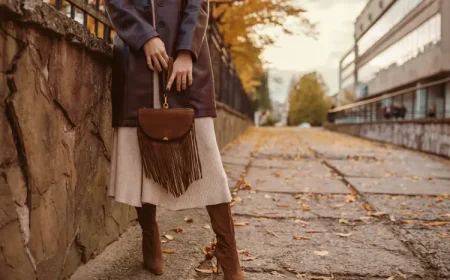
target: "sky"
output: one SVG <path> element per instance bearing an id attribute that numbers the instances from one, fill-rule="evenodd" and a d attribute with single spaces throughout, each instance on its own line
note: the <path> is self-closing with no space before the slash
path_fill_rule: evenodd
<path id="1" fill-rule="evenodd" d="M 292 0 L 301 7 L 307 10 L 306 17 L 317 24 L 317 29 L 319 33 L 317 40 L 301 35 L 279 35 L 276 44 L 267 48 L 263 54 L 262 58 L 267 62 L 267 67 L 271 69 L 270 73 L 290 73 L 299 75 L 306 72 L 313 71 L 317 71 L 321 73 L 326 83 L 329 90 L 328 94 L 333 94 L 338 92 L 338 73 L 339 61 L 342 57 L 353 45 L 354 23 L 358 15 L 362 10 L 367 2 L 367 0 Z M 280 92 L 280 86 L 274 88 L 277 90 L 271 90 L 272 99 L 283 102 L 286 99 L 288 85 L 282 85 L 281 90 L 286 92 Z M 289 82 L 292 77 L 283 77 Z"/>

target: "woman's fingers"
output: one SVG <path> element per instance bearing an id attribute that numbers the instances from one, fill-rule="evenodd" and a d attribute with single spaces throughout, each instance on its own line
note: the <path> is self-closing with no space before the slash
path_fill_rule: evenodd
<path id="1" fill-rule="evenodd" d="M 182 76 L 181 87 L 182 85 L 182 90 L 186 90 L 187 86 L 187 73 L 183 73 Z"/>
<path id="2" fill-rule="evenodd" d="M 157 55 L 153 55 L 152 58 L 153 64 L 157 71 L 160 72 L 162 71 L 162 68 Z"/>
<path id="3" fill-rule="evenodd" d="M 177 77 L 175 72 L 173 72 L 170 77 L 168 82 L 166 86 L 166 91 L 170 91 L 170 89 L 171 89 L 174 82 L 176 78 Z"/>
<path id="4" fill-rule="evenodd" d="M 168 68 L 168 60 L 165 59 L 163 54 L 162 53 L 158 53 L 157 55 L 160 65 L 162 65 L 163 68 L 167 70 Z"/>
<path id="5" fill-rule="evenodd" d="M 183 74 L 182 73 L 178 73 L 177 76 L 177 83 L 176 87 L 178 92 L 180 92 L 181 91 L 182 77 Z"/>
<path id="6" fill-rule="evenodd" d="M 192 86 L 193 82 L 193 78 L 192 71 L 189 71 L 188 74 L 188 85 L 191 86 Z"/>
<path id="7" fill-rule="evenodd" d="M 146 55 L 146 61 L 149 68 L 153 71 L 154 71 L 153 65 L 152 63 L 152 59 L 150 55 Z"/>

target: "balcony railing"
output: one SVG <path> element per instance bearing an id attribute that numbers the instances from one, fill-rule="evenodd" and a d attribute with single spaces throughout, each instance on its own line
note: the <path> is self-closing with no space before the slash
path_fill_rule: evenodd
<path id="1" fill-rule="evenodd" d="M 207 35 L 207 39 L 209 43 L 213 68 L 214 72 L 216 97 L 217 100 L 227 105 L 233 109 L 246 115 L 253 120 L 254 114 L 252 104 L 243 87 L 239 77 L 232 62 L 230 54 L 223 42 L 223 38 L 212 16 L 211 15 Z M 104 0 L 45 0 L 43 1 L 53 6 L 58 10 L 85 26 L 96 36 L 102 39 L 111 44 L 114 31 L 106 12 Z"/>
<path id="2" fill-rule="evenodd" d="M 339 123 L 360 123 L 381 121 L 398 120 L 437 119 L 450 118 L 450 83 L 450 77 L 443 79 L 385 94 L 384 95 L 350 104 L 329 110 L 328 118 L 330 122 Z"/>

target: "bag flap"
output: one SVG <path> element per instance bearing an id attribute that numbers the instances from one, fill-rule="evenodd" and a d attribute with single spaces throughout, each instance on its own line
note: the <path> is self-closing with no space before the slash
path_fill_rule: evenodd
<path id="1" fill-rule="evenodd" d="M 146 135 L 151 138 L 161 140 L 175 140 L 187 134 L 191 128 L 194 122 L 194 110 L 189 108 L 183 109 L 150 109 L 144 108 L 139 110 L 138 120 L 139 126 Z"/>

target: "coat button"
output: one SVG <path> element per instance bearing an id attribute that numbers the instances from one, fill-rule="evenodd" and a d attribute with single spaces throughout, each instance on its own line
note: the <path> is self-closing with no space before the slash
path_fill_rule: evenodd
<path id="1" fill-rule="evenodd" d="M 160 21 L 158 24 L 158 26 L 162 28 L 163 27 L 165 27 L 166 23 L 164 21 Z"/>
<path id="2" fill-rule="evenodd" d="M 160 0 L 157 5 L 160 7 L 163 7 L 164 5 L 164 1 L 162 0 Z"/>

